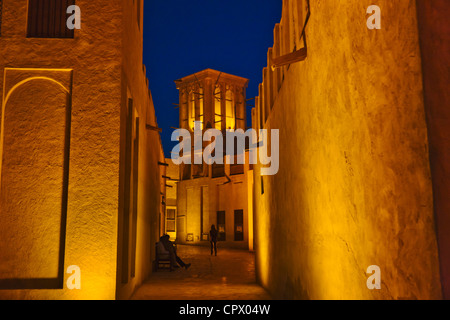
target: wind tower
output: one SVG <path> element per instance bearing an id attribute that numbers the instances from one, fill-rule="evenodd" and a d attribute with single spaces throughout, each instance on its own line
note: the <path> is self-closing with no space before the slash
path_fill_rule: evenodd
<path id="1" fill-rule="evenodd" d="M 197 73 L 190 75 L 175 81 L 177 89 L 179 90 L 179 127 L 193 132 L 195 121 L 200 121 L 203 132 L 208 129 L 213 128 L 217 129 L 223 132 L 225 137 L 225 131 L 230 129 L 233 130 L 241 129 L 246 131 L 246 91 L 249 80 L 244 78 L 210 69 L 206 69 Z M 180 172 L 183 180 L 201 177 L 205 177 L 209 175 L 208 166 L 200 165 L 182 165 Z M 212 176 L 223 176 L 225 172 L 224 165 L 212 165 Z"/>
<path id="2" fill-rule="evenodd" d="M 202 129 L 215 128 L 219 130 L 234 129 L 241 129 L 246 130 L 246 90 L 249 80 L 244 78 L 210 69 L 207 69 L 175 81 L 179 93 L 180 109 L 180 128 L 188 129 L 192 131 L 194 128 L 194 121 L 202 121 Z"/>
<path id="3" fill-rule="evenodd" d="M 191 150 L 192 164 L 183 164 L 178 165 L 179 176 L 176 180 L 176 206 L 172 207 L 166 223 L 168 232 L 181 244 L 209 244 L 209 231 L 212 224 L 216 226 L 219 233 L 219 240 L 223 245 L 253 250 L 253 219 L 252 198 L 253 174 L 252 167 L 247 160 L 244 164 L 230 163 L 206 165 L 203 160 L 201 164 L 194 164 L 194 137 L 195 121 L 201 122 L 202 136 L 207 129 L 219 129 L 225 137 L 226 130 L 234 130 L 241 129 L 246 131 L 246 91 L 249 80 L 244 78 L 210 69 L 207 69 L 175 81 L 179 94 L 179 128 L 191 131 Z M 202 152 L 211 142 L 207 141 L 202 143 Z"/>

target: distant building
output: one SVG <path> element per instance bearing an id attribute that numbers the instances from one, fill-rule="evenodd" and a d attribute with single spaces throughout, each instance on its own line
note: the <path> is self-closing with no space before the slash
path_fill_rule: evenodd
<path id="1" fill-rule="evenodd" d="M 178 176 L 174 168 L 172 179 L 179 179 L 176 188 L 176 208 L 168 205 L 166 212 L 167 226 L 172 226 L 166 230 L 174 234 L 178 243 L 195 244 L 208 244 L 211 225 L 215 225 L 219 232 L 219 240 L 224 246 L 253 249 L 253 195 L 253 178 L 252 169 L 246 154 L 246 164 L 216 164 L 210 165 L 204 164 L 181 164 L 178 169 Z M 176 81 L 180 99 L 179 111 L 180 115 L 180 128 L 193 131 L 195 121 L 201 121 L 203 133 L 208 127 L 220 130 L 225 135 L 227 129 L 239 129 L 246 130 L 246 90 L 248 83 L 247 79 L 209 69 L 199 72 Z M 175 166 L 168 158 L 169 168 Z"/>
<path id="2" fill-rule="evenodd" d="M 165 182 L 165 196 L 164 200 L 165 210 L 165 214 L 163 219 L 160 220 L 164 222 L 161 230 L 162 230 L 171 237 L 171 240 L 175 240 L 177 238 L 176 231 L 177 209 L 177 198 L 179 175 L 179 166 L 173 164 L 171 159 L 169 157 L 166 161 L 167 166 L 164 171 L 163 179 Z"/>

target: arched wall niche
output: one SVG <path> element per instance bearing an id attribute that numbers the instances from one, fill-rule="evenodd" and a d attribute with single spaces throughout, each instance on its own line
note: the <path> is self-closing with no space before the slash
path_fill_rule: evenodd
<path id="1" fill-rule="evenodd" d="M 72 70 L 30 69 L 16 69 L 8 68 L 4 70 L 1 116 L 0 151 L 0 223 L 3 227 L 0 236 L 0 260 L 2 264 L 0 271 L 0 289 L 58 289 L 63 287 L 67 209 L 68 179 L 72 98 Z"/>

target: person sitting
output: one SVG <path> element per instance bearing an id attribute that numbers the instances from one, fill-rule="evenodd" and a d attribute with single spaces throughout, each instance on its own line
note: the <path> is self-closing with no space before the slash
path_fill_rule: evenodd
<path id="1" fill-rule="evenodd" d="M 177 255 L 176 249 L 173 244 L 170 240 L 170 236 L 166 234 L 161 237 L 160 238 L 161 243 L 163 244 L 165 249 L 169 252 L 170 256 L 170 271 L 173 271 L 173 268 L 177 266 L 177 262 L 180 267 L 183 267 L 187 270 L 191 265 L 191 263 L 187 264 L 184 263 Z"/>

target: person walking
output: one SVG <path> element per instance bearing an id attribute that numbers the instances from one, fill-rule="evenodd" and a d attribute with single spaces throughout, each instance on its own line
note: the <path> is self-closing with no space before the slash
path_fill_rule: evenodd
<path id="1" fill-rule="evenodd" d="M 213 249 L 216 257 L 217 255 L 217 245 L 218 233 L 217 228 L 216 230 L 214 223 L 211 227 L 210 234 L 211 253 L 212 256 L 213 254 Z"/>

